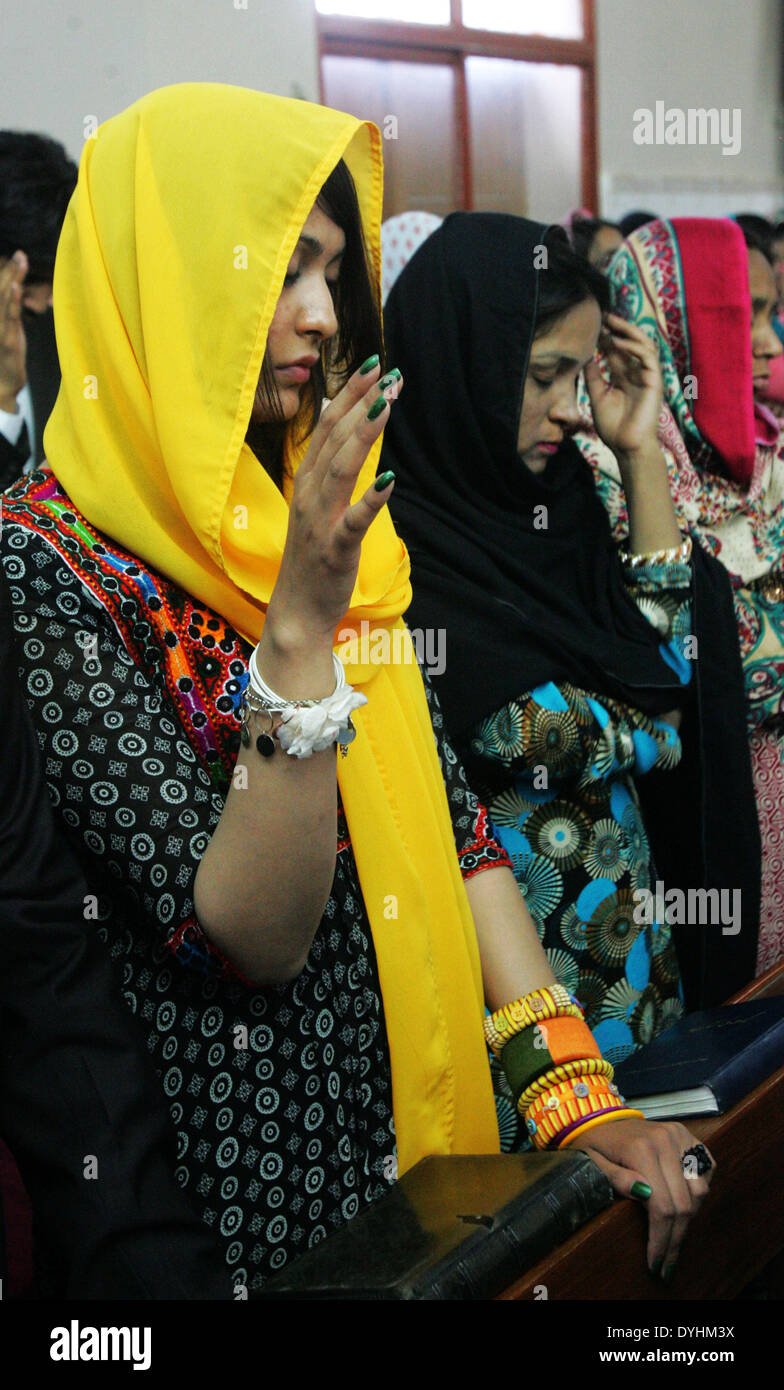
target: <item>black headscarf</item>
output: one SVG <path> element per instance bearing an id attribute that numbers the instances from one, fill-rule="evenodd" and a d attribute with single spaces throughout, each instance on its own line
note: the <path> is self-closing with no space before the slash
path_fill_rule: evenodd
<path id="1" fill-rule="evenodd" d="M 411 627 L 446 629 L 445 668 L 436 683 L 448 730 L 465 757 L 470 729 L 515 697 L 549 680 L 618 698 L 651 715 L 686 703 L 682 733 L 686 756 L 676 772 L 648 774 L 640 788 L 659 873 L 674 887 L 741 888 L 743 927 L 737 936 L 724 935 L 720 926 L 674 930 L 689 1008 L 718 1004 L 753 976 L 759 915 L 760 846 L 746 729 L 743 679 L 729 578 L 722 566 L 697 546 L 693 554 L 692 618 L 699 654 L 691 687 L 684 689 L 661 653 L 660 639 L 625 591 L 618 554 L 587 463 L 569 439 L 536 476 L 518 458 L 516 444 L 525 377 L 534 331 L 545 225 L 503 214 L 453 214 L 418 250 L 393 287 L 386 308 L 386 355 L 404 374 L 405 386 L 385 431 L 382 466 L 397 473 L 391 508 L 397 528 L 411 551 L 414 598 L 406 619 Z"/>
<path id="2" fill-rule="evenodd" d="M 545 225 L 507 215 L 458 213 L 450 217 L 420 248 L 393 287 L 385 314 L 387 358 L 401 369 L 406 383 L 385 432 L 382 467 L 394 469 L 397 480 L 391 503 L 395 525 L 411 551 L 414 598 L 407 617 L 410 626 L 446 629 L 446 664 L 437 689 L 452 736 L 460 740 L 476 722 L 522 692 L 551 680 L 614 696 L 652 714 L 670 709 L 683 697 L 683 686 L 660 653 L 660 639 L 628 596 L 607 516 L 595 490 L 590 468 L 573 442 L 567 438 L 541 474 L 534 475 L 517 456 L 518 424 L 534 328 Z"/>

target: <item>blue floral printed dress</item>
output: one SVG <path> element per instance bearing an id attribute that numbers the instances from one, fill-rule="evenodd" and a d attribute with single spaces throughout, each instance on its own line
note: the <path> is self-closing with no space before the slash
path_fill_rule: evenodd
<path id="1" fill-rule="evenodd" d="M 656 876 L 634 780 L 654 768 L 671 769 L 681 760 L 681 740 L 672 725 L 613 700 L 562 684 L 547 683 L 512 700 L 474 728 L 468 751 L 474 788 L 486 803 L 496 837 L 505 849 L 556 976 L 579 1000 L 602 1053 L 615 1064 L 666 1029 L 684 1012 L 678 963 L 669 926 L 655 920 L 646 924 L 644 893 L 655 894 Z M 685 685 L 689 682 L 690 572 L 689 563 L 647 563 L 625 566 L 625 580 L 631 596 L 662 637 L 662 654 Z M 500 1067 L 493 1065 L 502 1148 L 525 1147 L 524 1133 Z"/>

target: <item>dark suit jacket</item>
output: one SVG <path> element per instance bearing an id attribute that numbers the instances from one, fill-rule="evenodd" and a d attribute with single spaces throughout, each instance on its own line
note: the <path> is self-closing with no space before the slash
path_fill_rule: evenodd
<path id="1" fill-rule="evenodd" d="M 43 314 L 31 314 L 25 317 L 25 332 L 27 339 L 27 373 L 31 396 L 35 431 L 35 454 L 36 464 L 44 459 L 43 440 L 44 428 L 55 402 L 60 382 L 60 372 L 55 339 L 53 314 L 50 308 Z M 0 493 L 8 488 L 21 474 L 26 458 L 23 451 L 0 434 Z"/>
<path id="2" fill-rule="evenodd" d="M 0 569 L 0 1048 L 0 1131 L 19 1165 L 45 1246 L 54 1296 L 139 1299 L 232 1298 L 231 1279 L 213 1235 L 191 1209 L 175 1180 L 174 1135 L 161 1091 L 134 1020 L 122 1003 L 112 961 L 96 937 L 96 922 L 84 919 L 86 884 L 74 858 L 59 837 L 41 772 L 39 749 L 17 676 L 8 592 Z M 88 1156 L 94 1156 L 98 1176 L 84 1176 L 93 1169 Z"/>

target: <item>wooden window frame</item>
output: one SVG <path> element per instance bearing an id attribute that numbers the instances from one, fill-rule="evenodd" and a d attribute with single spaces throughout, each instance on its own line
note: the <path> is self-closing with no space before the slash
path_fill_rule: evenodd
<path id="1" fill-rule="evenodd" d="M 583 38 L 562 39 L 536 35 L 515 35 L 469 28 L 462 24 L 462 0 L 450 0 L 450 23 L 434 26 L 390 20 L 376 20 L 317 14 L 320 93 L 324 101 L 322 61 L 325 56 L 355 57 L 393 61 L 436 63 L 451 67 L 455 74 L 454 117 L 462 187 L 462 206 L 469 211 L 474 207 L 469 114 L 465 62 L 468 57 L 479 56 L 579 67 L 582 75 L 581 126 L 581 205 L 598 210 L 596 139 L 596 92 L 594 0 L 582 0 Z"/>

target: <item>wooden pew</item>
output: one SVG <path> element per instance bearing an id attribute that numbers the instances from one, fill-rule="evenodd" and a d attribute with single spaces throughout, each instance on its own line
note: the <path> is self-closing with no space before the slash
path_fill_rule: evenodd
<path id="1" fill-rule="evenodd" d="M 709 1197 L 691 1225 L 672 1281 L 668 1285 L 648 1273 L 645 1258 L 646 1213 L 641 1203 L 620 1199 L 498 1296 L 503 1300 L 543 1299 L 545 1290 L 548 1299 L 669 1301 L 734 1298 L 767 1265 L 777 1259 L 778 1285 L 769 1289 L 772 1297 L 784 1297 L 784 1257 L 784 1225 L 784 1066 L 723 1116 L 685 1120 L 688 1128 L 707 1144 L 719 1167 Z M 778 964 L 727 1002 L 784 994 L 784 965 Z"/>

